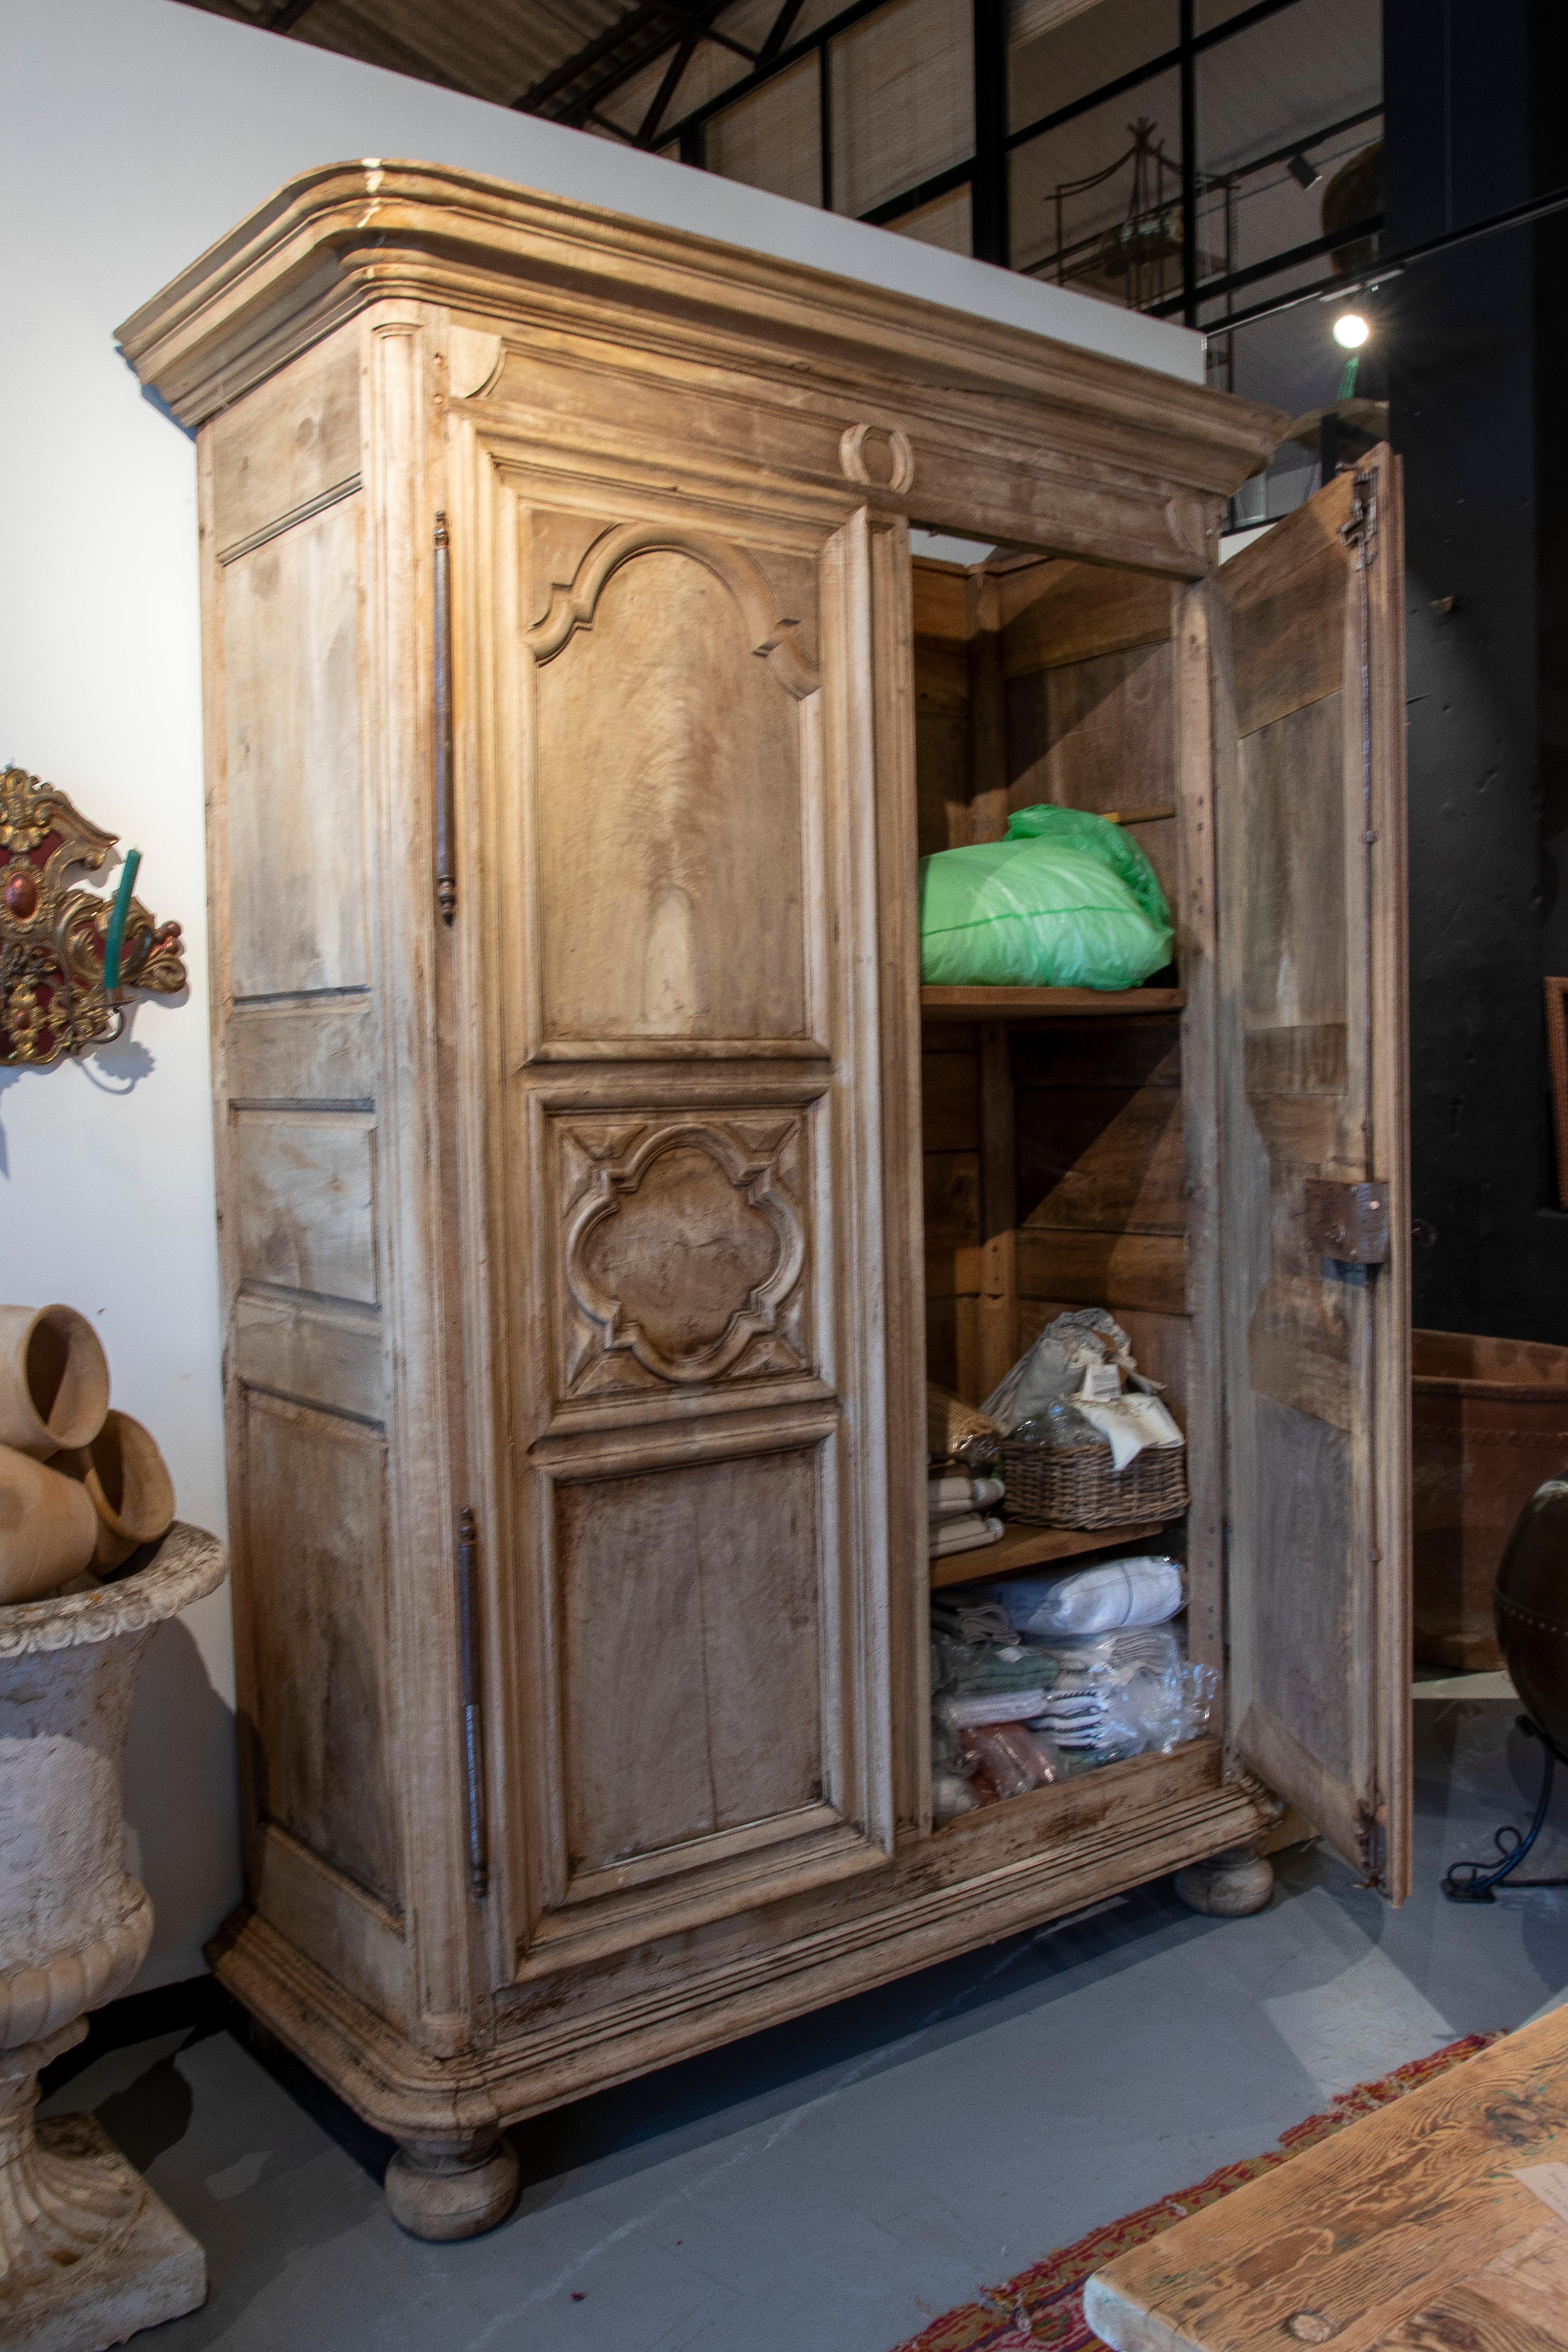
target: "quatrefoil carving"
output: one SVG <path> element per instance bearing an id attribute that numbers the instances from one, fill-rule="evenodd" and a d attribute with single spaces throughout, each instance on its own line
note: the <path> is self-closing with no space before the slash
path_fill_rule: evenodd
<path id="1" fill-rule="evenodd" d="M 796 1204 L 781 1179 L 779 1160 L 798 1138 L 798 1120 L 786 1115 L 764 1139 L 717 1122 L 687 1118 L 641 1128 L 616 1140 L 577 1129 L 571 1139 L 593 1164 L 571 1211 L 564 1259 L 572 1298 L 598 1329 L 603 1353 L 627 1355 L 661 1381 L 682 1383 L 710 1381 L 731 1369 L 757 1335 L 773 1333 L 802 1274 L 805 1242 Z"/>

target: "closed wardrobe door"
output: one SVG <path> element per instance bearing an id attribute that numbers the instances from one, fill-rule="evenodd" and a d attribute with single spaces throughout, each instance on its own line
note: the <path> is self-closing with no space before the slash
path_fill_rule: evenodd
<path id="1" fill-rule="evenodd" d="M 473 912 L 463 950 L 475 1120 L 469 1234 L 485 1237 L 472 1295 L 471 1393 L 482 1398 L 480 1541 L 486 1554 L 495 1957 L 500 1978 L 542 1976 L 698 1924 L 766 1911 L 782 1897 L 883 1864 L 919 1791 L 900 1760 L 913 1687 L 920 1330 L 912 1118 L 917 1017 L 904 533 L 861 509 L 712 487 L 700 504 L 611 461 L 536 452 L 492 429 L 458 436 L 454 541 L 463 818 Z"/>

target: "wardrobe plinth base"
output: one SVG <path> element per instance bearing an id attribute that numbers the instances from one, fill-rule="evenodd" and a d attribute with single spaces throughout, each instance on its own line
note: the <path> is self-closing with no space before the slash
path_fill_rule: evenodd
<path id="1" fill-rule="evenodd" d="M 207 1949 L 216 1979 L 256 2021 L 374 2128 L 403 2149 L 387 2183 L 400 2220 L 417 2235 L 437 2209 L 453 2236 L 493 2227 L 512 2201 L 511 2167 L 499 2137 L 510 2125 L 1044 1923 L 1241 1849 L 1246 1856 L 1279 1815 L 1279 1801 L 1245 1772 L 1226 1780 L 1218 1742 L 1202 1739 L 1163 1758 L 1128 1759 L 901 1843 L 883 1871 L 814 1892 L 776 1911 L 771 1945 L 716 1944 L 700 1976 L 660 1972 L 657 1945 L 593 1972 L 571 1965 L 475 2002 L 471 2042 L 453 2051 L 447 2015 L 441 2047 L 420 2044 L 421 2020 L 375 2007 L 256 1910 L 242 1907 Z"/>

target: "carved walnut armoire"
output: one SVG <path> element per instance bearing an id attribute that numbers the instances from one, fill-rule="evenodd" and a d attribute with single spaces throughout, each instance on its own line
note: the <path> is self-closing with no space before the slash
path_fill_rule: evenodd
<path id="1" fill-rule="evenodd" d="M 430 2236 L 488 2227 L 513 2193 L 508 2122 L 1254 1840 L 1291 1807 L 1397 1900 L 1408 1868 L 1402 687 L 1398 467 L 1384 448 L 1221 569 L 1221 508 L 1283 429 L 1271 412 L 1023 331 L 451 170 L 367 163 L 307 173 L 258 209 L 121 331 L 127 356 L 200 442 L 217 1138 L 247 1893 L 214 1950 L 223 1982 L 401 2151 L 388 2180 L 398 2218 Z M 1190 1650 L 1224 1677 L 1211 1734 L 931 1826 L 924 1381 L 978 1398 L 1055 1312 L 1110 1306 L 1187 1433 L 1191 1510 L 1151 1534 L 1188 1562 Z M 1133 992 L 921 990 L 917 856 L 1004 831 L 1009 808 L 1044 799 L 1117 814 L 1149 849 L 1174 909 L 1175 968 Z M 938 1563 L 943 1584 L 1093 1549 L 1100 1538 L 1016 1529 L 1005 1548 Z M 910 561 L 910 525 L 969 541 L 974 562 Z"/>

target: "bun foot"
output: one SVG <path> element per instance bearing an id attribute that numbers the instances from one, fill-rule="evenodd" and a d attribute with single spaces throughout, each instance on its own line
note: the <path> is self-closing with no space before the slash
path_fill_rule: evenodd
<path id="1" fill-rule="evenodd" d="M 478 2136 L 465 2147 L 402 2143 L 388 2165 L 384 2189 L 394 2220 L 409 2234 L 426 2241 L 451 2242 L 483 2234 L 507 2218 L 518 2199 L 520 2181 L 518 2161 L 510 2143 L 497 2132 Z"/>
<path id="2" fill-rule="evenodd" d="M 1274 1869 L 1269 1860 L 1243 1848 L 1225 1852 L 1183 1869 L 1175 1874 L 1174 1885 L 1179 1898 L 1193 1911 L 1213 1916 L 1241 1916 L 1259 1912 L 1268 1905 L 1274 1884 Z"/>

